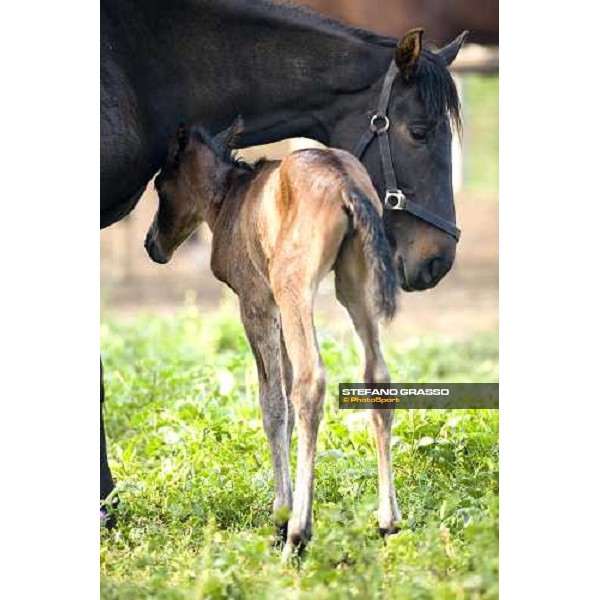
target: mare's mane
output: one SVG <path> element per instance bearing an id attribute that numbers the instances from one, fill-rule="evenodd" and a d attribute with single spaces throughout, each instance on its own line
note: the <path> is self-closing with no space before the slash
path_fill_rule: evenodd
<path id="1" fill-rule="evenodd" d="M 422 52 L 416 72 L 415 81 L 419 96 L 424 105 L 428 117 L 432 122 L 437 123 L 447 115 L 456 131 L 460 132 L 462 128 L 461 121 L 461 112 L 460 101 L 455 83 L 443 59 L 430 48 L 425 48 Z"/>

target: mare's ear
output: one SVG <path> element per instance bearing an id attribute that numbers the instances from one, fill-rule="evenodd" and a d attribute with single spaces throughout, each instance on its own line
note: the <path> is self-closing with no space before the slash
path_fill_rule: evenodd
<path id="1" fill-rule="evenodd" d="M 463 44 L 469 32 L 465 30 L 454 40 L 444 47 L 440 49 L 437 53 L 444 61 L 447 66 L 451 65 L 455 59 Z"/>
<path id="2" fill-rule="evenodd" d="M 414 76 L 421 55 L 422 47 L 422 38 L 424 31 L 421 27 L 410 31 L 399 41 L 395 51 L 395 58 L 396 64 L 404 80 L 408 81 Z"/>

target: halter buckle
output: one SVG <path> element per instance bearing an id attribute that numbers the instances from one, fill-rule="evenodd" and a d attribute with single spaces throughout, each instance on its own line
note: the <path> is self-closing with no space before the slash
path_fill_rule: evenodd
<path id="1" fill-rule="evenodd" d="M 390 121 L 386 115 L 375 114 L 371 119 L 370 124 L 370 128 L 373 133 L 380 134 L 388 131 L 390 125 Z M 378 125 L 378 122 L 382 122 L 382 124 Z"/>
<path id="2" fill-rule="evenodd" d="M 390 210 L 404 210 L 406 206 L 407 202 L 407 198 L 401 190 L 387 190 L 384 201 L 384 208 Z"/>

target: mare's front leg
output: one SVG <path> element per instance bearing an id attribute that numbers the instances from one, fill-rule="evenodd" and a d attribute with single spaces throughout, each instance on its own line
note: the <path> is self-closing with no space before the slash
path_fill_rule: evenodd
<path id="1" fill-rule="evenodd" d="M 281 330 L 278 310 L 269 292 L 248 298 L 240 298 L 241 316 L 256 362 L 259 382 L 259 393 L 264 427 L 269 443 L 276 489 L 273 509 L 275 520 L 283 540 L 287 538 L 287 521 L 292 509 L 292 489 L 289 460 L 288 423 L 289 417 L 282 366 L 280 340 Z"/>
<path id="2" fill-rule="evenodd" d="M 103 380 L 103 371 L 102 362 L 100 362 L 101 371 L 100 372 L 100 497 L 101 505 L 100 514 L 101 522 L 107 526 L 115 525 L 113 517 L 109 515 L 106 509 L 102 504 L 113 490 L 115 486 L 108 462 L 106 444 L 103 415 L 103 407 L 105 395 Z"/>
<path id="3" fill-rule="evenodd" d="M 389 383 L 390 378 L 380 345 L 378 321 L 374 307 L 374 299 L 370 297 L 367 287 L 367 273 L 362 252 L 356 247 L 350 246 L 341 257 L 336 269 L 336 297 L 348 312 L 363 348 L 364 356 L 364 382 L 368 384 L 373 383 Z M 382 535 L 397 533 L 401 514 L 397 504 L 391 453 L 391 433 L 393 418 L 393 409 L 375 408 L 370 410 L 376 441 L 377 450 L 379 499 L 378 518 L 379 530 Z"/>

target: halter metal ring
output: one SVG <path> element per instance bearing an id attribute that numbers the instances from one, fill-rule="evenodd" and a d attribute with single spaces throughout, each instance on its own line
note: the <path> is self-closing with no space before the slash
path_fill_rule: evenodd
<path id="1" fill-rule="evenodd" d="M 383 133 L 389 130 L 390 122 L 386 115 L 375 114 L 371 119 L 370 124 L 370 128 L 372 132 L 379 134 Z M 378 126 L 378 122 L 382 121 L 384 123 L 380 126 Z"/>
<path id="2" fill-rule="evenodd" d="M 385 195 L 384 206 L 386 209 L 393 210 L 401 210 L 405 209 L 406 205 L 407 199 L 401 190 L 388 190 Z"/>

